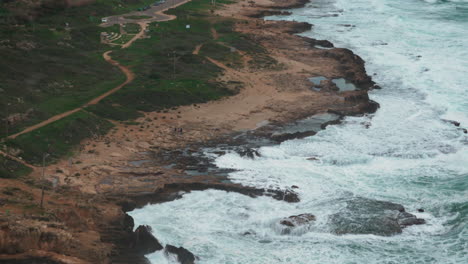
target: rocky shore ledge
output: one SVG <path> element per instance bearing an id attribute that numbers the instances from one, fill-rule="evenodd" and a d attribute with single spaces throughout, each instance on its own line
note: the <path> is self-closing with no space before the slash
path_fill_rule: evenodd
<path id="1" fill-rule="evenodd" d="M 179 245 L 162 245 L 146 226 L 135 229 L 133 220 L 126 212 L 150 203 L 171 201 L 190 191 L 212 189 L 236 192 L 253 197 L 264 195 L 287 202 L 298 202 L 301 198 L 293 191 L 296 186 L 283 190 L 266 190 L 243 186 L 229 182 L 224 171 L 218 171 L 206 162 L 207 166 L 199 166 L 204 161 L 196 155 L 201 149 L 211 145 L 230 143 L 240 154 L 252 157 L 257 156 L 254 148 L 265 144 L 265 139 L 272 144 L 289 139 L 311 135 L 318 131 L 303 131 L 299 120 L 318 114 L 324 114 L 333 116 L 317 123 L 319 130 L 347 115 L 361 115 L 375 112 L 380 105 L 369 99 L 367 92 L 378 87 L 366 73 L 363 60 L 348 49 L 332 48 L 333 44 L 325 40 L 317 40 L 294 35 L 312 29 L 312 24 L 282 21 L 263 21 L 262 16 L 274 14 L 288 14 L 283 9 L 303 7 L 309 0 L 258 0 L 254 1 L 237 1 L 216 11 L 215 15 L 238 19 L 234 29 L 246 35 L 264 48 L 276 62 L 271 65 L 234 70 L 221 64 L 217 65 L 225 70 L 224 80 L 243 83 L 245 87 L 236 95 L 222 100 L 201 105 L 186 106 L 161 113 L 147 113 L 140 120 L 141 127 L 148 126 L 159 132 L 158 136 L 143 129 L 133 129 L 126 125 L 117 127 L 114 132 L 99 140 L 90 140 L 83 143 L 84 148 L 74 159 L 73 167 L 67 160 L 48 167 L 46 171 L 57 182 L 66 184 L 48 187 L 45 203 L 51 213 L 40 215 L 3 215 L 0 222 L 0 263 L 148 263 L 144 255 L 155 250 L 164 250 L 169 254 L 175 254 L 181 263 L 190 263 L 197 260 L 195 256 Z M 313 215 L 290 216 L 281 223 L 289 227 L 314 220 Z M 18 196 L 33 189 L 29 184 L 5 180 L 3 184 L 18 186 L 11 193 Z M 341 78 L 357 87 L 353 90 L 341 90 L 334 81 Z M 183 128 L 184 134 L 175 135 L 171 132 L 175 126 Z M 310 77 L 322 77 L 319 83 L 312 83 Z M 250 58 L 245 56 L 246 64 L 253 60 L 266 58 Z M 338 229 L 336 233 L 347 232 Z"/>

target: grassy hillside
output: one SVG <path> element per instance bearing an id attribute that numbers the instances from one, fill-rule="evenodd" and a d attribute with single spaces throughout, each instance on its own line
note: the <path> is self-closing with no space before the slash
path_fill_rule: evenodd
<path id="1" fill-rule="evenodd" d="M 5 142 L 9 149 L 14 151 L 25 160 L 33 164 L 39 164 L 44 153 L 51 154 L 48 163 L 70 154 L 82 139 L 106 133 L 112 126 L 108 119 L 123 121 L 134 119 L 141 116 L 141 111 L 154 111 L 181 105 L 205 102 L 235 93 L 240 84 L 234 82 L 220 83 L 215 80 L 223 71 L 205 57 L 212 58 L 232 67 L 241 67 L 242 61 L 235 49 L 240 49 L 254 57 L 264 54 L 264 49 L 255 44 L 250 38 L 233 31 L 235 20 L 217 17 L 212 14 L 210 0 L 194 0 L 168 12 L 177 15 L 177 20 L 150 24 L 145 38 L 138 40 L 128 49 L 113 48 L 99 43 L 100 31 L 118 31 L 118 25 L 106 29 L 98 27 L 100 17 L 131 10 L 148 2 L 135 0 L 131 4 L 123 5 L 128 1 L 98 0 L 94 5 L 57 10 L 20 26 L 0 25 L 2 34 L 6 36 L 10 44 L 0 44 L 0 53 L 8 63 L 0 64 L 0 75 L 2 79 L 0 102 L 2 119 L 14 113 L 19 113 L 21 118 L 9 127 L 10 133 L 51 116 L 81 105 L 87 101 L 122 82 L 124 77 L 119 70 L 103 61 L 101 53 L 112 48 L 112 58 L 129 67 L 137 75 L 134 81 L 99 103 L 44 127 Z M 192 54 L 196 47 L 201 45 L 200 53 Z M 128 25 L 129 33 L 135 33 L 132 25 Z M 217 30 L 218 40 L 213 37 L 213 30 Z"/>
<path id="2" fill-rule="evenodd" d="M 0 4 L 0 56 L 2 60 L 0 66 L 0 120 L 4 120 L 0 129 L 0 137 L 5 135 L 7 129 L 10 134 L 18 131 L 27 126 L 38 122 L 58 113 L 80 106 L 89 100 L 121 83 L 125 78 L 117 68 L 111 66 L 102 59 L 102 53 L 111 47 L 100 44 L 100 32 L 107 30 L 98 26 L 101 17 L 133 10 L 140 6 L 153 2 L 146 0 L 98 0 L 93 4 L 79 7 L 65 8 L 59 5 L 39 6 L 30 6 L 31 1 L 13 1 Z M 33 12 L 38 14 L 24 19 L 17 15 L 23 10 L 25 14 Z M 7 128 L 5 118 L 9 116 L 10 124 Z"/>
<path id="3" fill-rule="evenodd" d="M 71 154 L 74 147 L 78 145 L 83 139 L 93 137 L 98 137 L 108 132 L 113 125 L 106 120 L 84 111 L 80 111 L 72 115 L 31 132 L 20 136 L 12 140 L 5 141 L 8 148 L 22 151 L 18 156 L 32 164 L 40 165 L 42 161 L 42 156 L 47 153 L 49 157 L 47 161 L 49 163 L 53 162 L 60 158 Z"/>

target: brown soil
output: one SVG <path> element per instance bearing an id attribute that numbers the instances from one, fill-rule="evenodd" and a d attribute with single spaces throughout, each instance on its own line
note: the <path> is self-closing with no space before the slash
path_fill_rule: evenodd
<path id="1" fill-rule="evenodd" d="M 276 63 L 269 65 L 257 63 L 255 56 L 249 56 L 242 50 L 238 51 L 244 61 L 244 68 L 233 69 L 211 58 L 206 59 L 225 70 L 219 81 L 243 83 L 243 87 L 237 95 L 203 104 L 184 106 L 164 112 L 144 113 L 144 117 L 137 120 L 138 125 L 117 124 L 116 129 L 100 139 L 85 140 L 80 151 L 70 160 L 64 160 L 45 169 L 48 180 L 56 179 L 58 187 L 47 191 L 45 200 L 47 219 L 26 217 L 45 212 L 37 208 L 26 209 L 6 203 L 1 209 L 9 208 L 10 216 L 2 218 L 0 237 L 8 238 L 0 241 L 0 251 L 12 254 L 24 254 L 28 249 L 49 251 L 59 254 L 72 256 L 93 263 L 126 263 L 124 254 L 131 254 L 128 245 L 133 225 L 124 212 L 149 202 L 159 202 L 177 198 L 173 194 L 181 190 L 215 188 L 240 192 L 249 195 L 260 195 L 256 190 L 247 190 L 241 186 L 222 183 L 220 179 L 208 176 L 186 176 L 183 170 L 161 166 L 156 163 L 138 167 L 131 165 L 130 161 L 146 159 L 145 152 L 152 151 L 159 153 L 209 141 L 236 132 L 257 129 L 268 123 L 285 123 L 315 114 L 329 111 L 342 114 L 360 114 L 374 110 L 365 90 L 339 93 L 331 90 L 317 92 L 310 89 L 309 77 L 320 76 L 331 78 L 344 77 L 367 89 L 374 85 L 364 70 L 364 62 L 350 51 L 343 49 L 324 50 L 313 47 L 308 39 L 290 34 L 307 29 L 310 25 L 293 22 L 264 21 L 256 18 L 262 11 L 304 4 L 302 0 L 291 1 L 281 0 L 256 0 L 256 6 L 243 1 L 238 1 L 216 12 L 219 16 L 235 17 L 248 22 L 236 24 L 236 30 L 249 35 L 259 44 L 264 46 Z M 21 241 L 47 232 L 53 234 L 46 247 L 39 239 L 15 251 L 10 248 L 15 234 L 24 234 L 15 240 Z M 30 193 L 32 201 L 37 201 L 40 196 L 40 190 L 16 180 L 3 181 L 3 187 L 19 185 L 19 192 Z M 108 61 L 119 67 L 127 76 L 127 82 L 133 78 L 133 73 L 107 56 Z M 37 169 L 30 177 L 40 180 L 40 173 Z M 32 227 L 34 231 L 23 232 L 23 227 Z M 174 128 L 182 128 L 184 133 L 174 133 Z M 0 194 L 1 199 L 12 199 L 6 195 Z M 139 263 L 132 254 L 133 263 Z"/>

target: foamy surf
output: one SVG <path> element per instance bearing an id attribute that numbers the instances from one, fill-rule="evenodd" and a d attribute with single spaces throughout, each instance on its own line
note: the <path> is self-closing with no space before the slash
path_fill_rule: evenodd
<path id="1" fill-rule="evenodd" d="M 350 48 L 366 60 L 368 73 L 384 88 L 371 93 L 372 99 L 380 103 L 381 107 L 377 113 L 371 116 L 346 118 L 341 125 L 330 126 L 309 138 L 288 141 L 276 146 L 261 147 L 258 151 L 262 156 L 252 159 L 229 153 L 218 157 L 215 162 L 219 168 L 237 169 L 228 176 L 234 182 L 262 188 L 299 186 L 300 203 L 290 204 L 266 197 L 252 198 L 238 194 L 211 190 L 186 194 L 182 199 L 167 203 L 147 206 L 132 212 L 136 225 L 147 224 L 152 226 L 156 237 L 162 242 L 185 247 L 199 257 L 198 263 L 450 263 L 467 263 L 468 223 L 468 138 L 460 129 L 443 119 L 455 120 L 468 127 L 468 95 L 465 82 L 468 75 L 468 17 L 464 16 L 467 6 L 464 1 L 338 0 L 317 0 L 305 8 L 295 10 L 292 16 L 280 18 L 308 22 L 315 25 L 313 31 L 303 35 L 330 40 L 337 46 Z M 388 237 L 365 234 L 336 235 L 331 231 L 329 218 L 346 208 L 346 200 L 354 197 L 363 197 L 400 203 L 411 213 L 426 220 L 426 224 L 408 227 L 401 234 Z M 317 219 L 312 225 L 285 235 L 278 223 L 281 218 L 303 213 L 313 213 Z M 153 263 L 171 263 L 161 252 L 147 256 Z M 325 14 L 338 14 L 338 16 L 322 16 Z"/>

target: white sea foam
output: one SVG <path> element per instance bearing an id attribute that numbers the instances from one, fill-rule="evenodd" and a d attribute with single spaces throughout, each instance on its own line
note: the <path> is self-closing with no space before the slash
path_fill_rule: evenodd
<path id="1" fill-rule="evenodd" d="M 346 0 L 315 0 L 306 8 L 295 10 L 293 15 L 285 19 L 314 23 L 314 31 L 303 34 L 320 39 L 329 39 L 338 46 L 350 48 L 366 60 L 369 74 L 377 73 L 374 79 L 384 88 L 370 93 L 371 98 L 382 105 L 375 115 L 360 117 L 347 117 L 341 125 L 331 126 L 312 137 L 288 141 L 278 146 L 263 147 L 258 150 L 262 157 L 250 159 L 231 152 L 216 159 L 216 166 L 239 170 L 230 174 L 231 181 L 258 187 L 284 188 L 296 185 L 302 202 L 291 204 L 264 197 L 252 198 L 238 194 L 212 190 L 187 194 L 182 199 L 168 203 L 148 206 L 131 212 L 137 224 L 148 224 L 153 227 L 155 235 L 161 242 L 185 247 L 201 258 L 198 263 L 308 263 L 468 263 L 467 247 L 468 243 L 468 137 L 461 130 L 443 119 L 459 120 L 462 127 L 468 127 L 468 90 L 466 85 L 468 74 L 468 18 L 463 16 L 467 6 L 456 2 L 468 1 Z M 426 219 L 427 224 L 409 227 L 400 235 L 385 237 L 370 235 L 334 235 L 329 231 L 328 217 L 342 209 L 344 205 L 342 198 L 360 196 L 403 204 L 409 212 Z M 311 213 L 317 216 L 317 222 L 297 233 L 282 235 L 278 222 L 280 218 L 302 213 Z M 149 256 L 153 263 L 169 263 L 161 252 Z M 320 17 L 326 12 L 340 16 Z M 424 207 L 425 213 L 416 212 Z M 349 23 L 356 27 L 343 27 Z M 318 160 L 308 160 L 312 156 Z"/>

